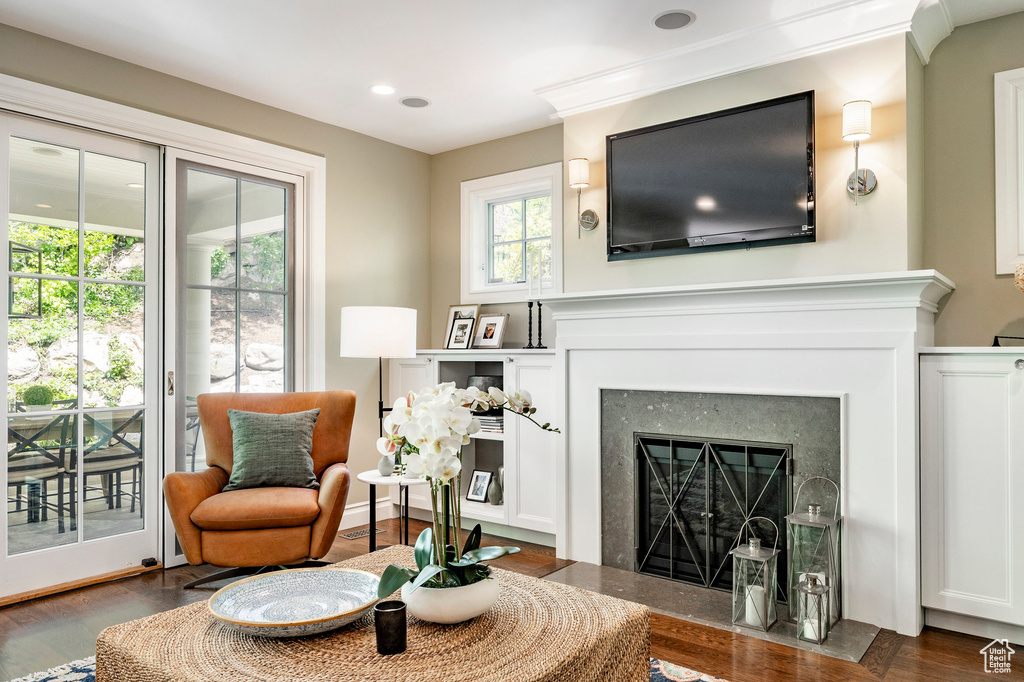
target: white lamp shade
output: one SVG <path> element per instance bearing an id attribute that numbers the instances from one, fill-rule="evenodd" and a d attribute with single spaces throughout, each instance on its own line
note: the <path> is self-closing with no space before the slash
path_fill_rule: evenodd
<path id="1" fill-rule="evenodd" d="M 589 186 L 590 174 L 590 168 L 589 159 L 585 158 L 574 158 L 569 160 L 569 184 L 570 188 L 585 188 Z"/>
<path id="2" fill-rule="evenodd" d="M 388 358 L 408 358 L 415 357 L 416 349 L 417 313 L 415 309 L 399 307 L 363 306 L 350 306 L 341 308 L 340 336 L 341 340 L 340 356 L 345 357 Z"/>
<path id="3" fill-rule="evenodd" d="M 843 139 L 847 141 L 856 141 L 868 139 L 871 135 L 871 102 L 867 100 L 858 100 L 846 103 L 843 108 Z"/>

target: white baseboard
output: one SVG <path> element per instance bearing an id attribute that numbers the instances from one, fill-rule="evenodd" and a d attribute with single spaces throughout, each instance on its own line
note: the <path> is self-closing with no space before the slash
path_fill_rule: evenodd
<path id="1" fill-rule="evenodd" d="M 369 501 L 347 504 L 339 528 L 339 532 L 358 526 L 369 524 Z M 389 497 L 379 497 L 376 503 L 376 517 L 378 521 L 393 518 L 394 514 L 392 502 Z"/>
<path id="2" fill-rule="evenodd" d="M 981 637 L 986 640 L 1005 639 L 1016 645 L 1024 645 L 1024 627 L 985 619 L 926 608 L 925 613 L 925 624 L 934 627 Z"/>

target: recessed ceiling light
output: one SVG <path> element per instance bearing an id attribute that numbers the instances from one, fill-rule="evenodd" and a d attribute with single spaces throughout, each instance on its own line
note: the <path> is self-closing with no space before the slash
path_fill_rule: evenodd
<path id="1" fill-rule="evenodd" d="M 692 23 L 695 19 L 694 13 L 683 10 L 669 10 L 654 17 L 653 24 L 660 29 L 667 30 L 673 30 L 682 28 Z"/>
<path id="2" fill-rule="evenodd" d="M 401 98 L 400 103 L 405 106 L 412 108 L 423 108 L 430 105 L 430 101 L 425 98 L 416 96 Z"/>
<path id="3" fill-rule="evenodd" d="M 371 91 L 376 94 L 383 95 L 390 95 L 395 93 L 395 88 L 389 85 L 383 84 L 379 84 L 371 87 Z"/>
<path id="4" fill-rule="evenodd" d="M 709 196 L 701 196 L 696 199 L 695 205 L 699 210 L 706 211 L 713 211 L 717 206 L 716 200 Z"/>
<path id="5" fill-rule="evenodd" d="M 126 186 L 130 188 L 137 189 L 144 188 L 144 184 L 132 182 L 128 183 L 126 183 Z"/>
<path id="6" fill-rule="evenodd" d="M 40 203 L 34 205 L 39 208 L 47 209 L 52 208 L 52 206 L 48 204 Z"/>
<path id="7" fill-rule="evenodd" d="M 38 147 L 33 147 L 32 151 L 40 155 L 51 157 L 57 157 L 62 156 L 62 152 L 54 147 L 45 147 L 42 146 Z"/>

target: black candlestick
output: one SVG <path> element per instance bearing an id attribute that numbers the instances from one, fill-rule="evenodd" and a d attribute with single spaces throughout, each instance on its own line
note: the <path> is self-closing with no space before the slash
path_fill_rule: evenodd
<path id="1" fill-rule="evenodd" d="M 531 349 L 535 348 L 532 342 L 532 333 L 533 311 L 533 305 L 534 305 L 532 301 L 528 301 L 528 345 L 524 346 L 525 349 Z"/>
<path id="2" fill-rule="evenodd" d="M 537 311 L 538 341 L 535 347 L 538 349 L 547 349 L 542 343 L 542 303 L 538 299 L 537 304 Z"/>

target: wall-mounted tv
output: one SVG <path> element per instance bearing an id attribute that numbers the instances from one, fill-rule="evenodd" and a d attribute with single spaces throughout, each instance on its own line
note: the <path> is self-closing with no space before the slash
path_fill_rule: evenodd
<path id="1" fill-rule="evenodd" d="M 607 136 L 608 260 L 618 260 L 815 241 L 814 198 L 814 124 L 813 91 Z"/>

